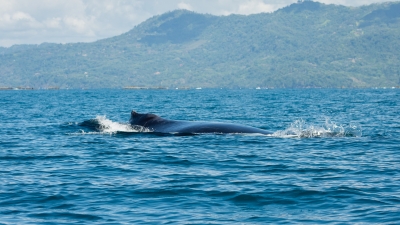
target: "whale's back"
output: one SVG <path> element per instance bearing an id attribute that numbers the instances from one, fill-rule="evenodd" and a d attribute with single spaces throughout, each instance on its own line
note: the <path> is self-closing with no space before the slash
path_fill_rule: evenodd
<path id="1" fill-rule="evenodd" d="M 268 134 L 272 133 L 262 129 L 238 124 L 217 122 L 209 122 L 197 121 L 193 122 L 187 121 L 167 121 L 165 123 L 153 126 L 154 132 L 177 133 L 235 133 L 251 133 Z"/>
<path id="2" fill-rule="evenodd" d="M 196 121 L 188 121 L 172 120 L 164 119 L 154 114 L 142 114 L 132 111 L 130 121 L 131 125 L 137 125 L 145 127 L 155 132 L 164 133 L 183 133 L 190 134 L 213 133 L 252 133 L 267 134 L 271 134 L 271 132 L 261 129 L 253 127 L 238 124 L 218 122 Z"/>

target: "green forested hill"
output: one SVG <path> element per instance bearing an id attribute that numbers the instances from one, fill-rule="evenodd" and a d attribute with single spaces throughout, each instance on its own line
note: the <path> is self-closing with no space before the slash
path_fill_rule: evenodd
<path id="1" fill-rule="evenodd" d="M 349 7 L 306 1 L 288 6 L 273 13 L 265 13 L 246 16 L 239 15 L 221 16 L 204 15 L 182 10 L 170 12 L 151 18 L 122 35 L 90 43 L 23 45 L 13 46 L 9 48 L 0 48 L 0 86 L 27 86 L 42 88 L 57 86 L 63 88 L 115 88 L 127 86 L 196 87 L 278 87 L 282 88 L 303 87 L 367 87 L 400 86 L 400 2 L 377 4 L 360 7 Z"/>

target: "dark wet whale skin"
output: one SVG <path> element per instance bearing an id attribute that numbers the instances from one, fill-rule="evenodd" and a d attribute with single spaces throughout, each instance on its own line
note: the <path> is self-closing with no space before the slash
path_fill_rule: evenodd
<path id="1" fill-rule="evenodd" d="M 238 124 L 217 122 L 195 121 L 188 121 L 172 120 L 164 119 L 154 114 L 142 114 L 132 111 L 130 121 L 129 121 L 131 125 L 137 125 L 145 127 L 155 132 L 164 133 L 216 133 L 248 133 L 269 134 L 273 133 L 262 129 L 252 127 Z"/>

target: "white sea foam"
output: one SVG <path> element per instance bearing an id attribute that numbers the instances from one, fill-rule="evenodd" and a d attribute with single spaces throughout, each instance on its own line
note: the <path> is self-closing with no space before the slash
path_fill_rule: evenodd
<path id="1" fill-rule="evenodd" d="M 362 133 L 361 126 L 353 124 L 345 125 L 337 124 L 329 119 L 325 119 L 325 124 L 319 125 L 307 124 L 304 120 L 300 119 L 293 122 L 287 129 L 279 131 L 274 132 L 272 136 L 276 137 L 291 138 L 295 137 L 296 138 L 302 138 L 325 137 L 361 137 Z"/>
<path id="2" fill-rule="evenodd" d="M 151 132 L 151 130 L 145 127 L 139 126 L 137 125 L 133 126 L 127 123 L 123 123 L 115 122 L 111 120 L 106 118 L 106 116 L 96 116 L 96 119 L 99 123 L 99 130 L 103 133 L 108 133 L 127 132 L 134 132 L 132 133 L 141 132 Z"/>
<path id="3" fill-rule="evenodd" d="M 115 122 L 109 119 L 104 116 L 96 116 L 96 118 L 91 120 L 96 126 L 97 131 L 87 131 L 81 130 L 77 133 L 73 133 L 76 134 L 114 134 L 120 132 L 127 133 L 148 132 L 152 132 L 149 129 L 141 126 L 133 126 L 128 123 L 125 123 Z"/>
<path id="4" fill-rule="evenodd" d="M 133 129 L 131 125 L 127 124 L 123 124 L 118 122 L 115 122 L 111 120 L 106 118 L 106 116 L 96 116 L 96 118 L 95 118 L 99 124 L 99 130 L 104 133 L 108 133 L 125 132 L 138 132 L 137 130 Z"/>

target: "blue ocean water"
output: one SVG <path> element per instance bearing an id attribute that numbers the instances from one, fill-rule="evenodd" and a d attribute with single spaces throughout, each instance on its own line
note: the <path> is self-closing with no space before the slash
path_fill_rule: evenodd
<path id="1" fill-rule="evenodd" d="M 400 93 L 399 89 L 361 90 L 312 89 L 302 90 L 225 90 L 204 89 L 200 90 L 94 90 L 0 91 L 0 224 L 149 224 L 265 224 L 272 223 L 303 224 L 330 223 L 334 224 L 363 223 L 395 224 L 400 222 Z M 167 119 L 216 121 L 237 123 L 274 131 L 273 135 L 214 134 L 192 135 L 163 135 L 135 130 L 127 124 L 132 109 L 142 113 L 152 112 Z M 98 130 L 82 125 L 86 120 L 101 125 Z"/>

